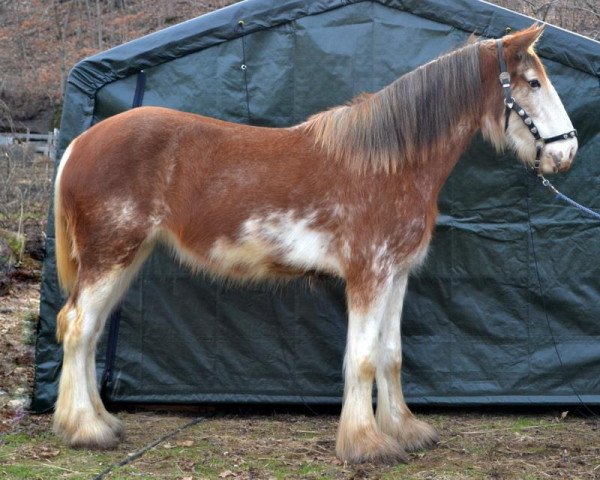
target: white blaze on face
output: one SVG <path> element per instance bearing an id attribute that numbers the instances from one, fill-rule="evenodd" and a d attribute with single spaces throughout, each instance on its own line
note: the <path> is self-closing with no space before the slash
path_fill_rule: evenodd
<path id="1" fill-rule="evenodd" d="M 523 74 L 527 82 L 539 82 L 539 87 L 528 86 L 516 89 L 513 94 L 518 103 L 523 107 L 536 126 L 542 138 L 549 138 L 570 132 L 574 129 L 571 121 L 554 87 L 546 78 L 542 78 L 535 69 L 530 68 Z M 540 160 L 543 173 L 555 173 L 569 168 L 577 150 L 578 146 L 577 138 L 569 138 L 550 143 L 544 145 Z M 533 163 L 536 155 L 536 142 L 528 127 L 514 112 L 511 116 L 507 133 L 509 138 L 520 157 L 527 162 Z"/>

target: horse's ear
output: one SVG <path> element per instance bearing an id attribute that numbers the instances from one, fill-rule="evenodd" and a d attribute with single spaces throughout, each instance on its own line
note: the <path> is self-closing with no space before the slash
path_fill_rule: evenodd
<path id="1" fill-rule="evenodd" d="M 536 23 L 528 28 L 507 36 L 504 41 L 505 46 L 517 53 L 522 53 L 533 47 L 541 35 L 544 29 L 544 25 L 540 23 Z"/>

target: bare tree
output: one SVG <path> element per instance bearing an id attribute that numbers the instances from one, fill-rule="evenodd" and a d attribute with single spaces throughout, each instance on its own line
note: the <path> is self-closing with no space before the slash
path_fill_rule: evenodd
<path id="1" fill-rule="evenodd" d="M 600 2 L 594 0 L 491 0 L 495 3 L 509 9 L 531 16 L 535 18 L 581 34 L 594 39 L 600 38 Z"/>
<path id="2" fill-rule="evenodd" d="M 70 2 L 66 9 L 60 8 L 59 0 L 52 0 L 53 26 L 56 33 L 56 38 L 58 42 L 58 47 L 60 58 L 60 93 L 61 97 L 64 89 L 69 67 L 67 60 L 68 47 L 67 42 L 67 33 L 69 26 L 70 18 L 73 4 Z"/>
<path id="3" fill-rule="evenodd" d="M 102 9 L 101 0 L 95 0 L 96 11 L 97 23 L 96 21 L 97 33 L 97 46 L 100 50 L 104 49 L 103 34 L 103 26 Z"/>

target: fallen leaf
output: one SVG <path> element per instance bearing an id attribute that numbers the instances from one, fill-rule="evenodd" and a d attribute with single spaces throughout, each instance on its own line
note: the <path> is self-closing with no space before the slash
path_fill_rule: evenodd
<path id="1" fill-rule="evenodd" d="M 235 473 L 230 470 L 226 470 L 219 473 L 219 478 L 224 478 L 235 477 Z"/>
<path id="2" fill-rule="evenodd" d="M 562 420 L 566 418 L 569 412 L 570 411 L 563 411 L 560 415 L 560 419 Z"/>
<path id="3" fill-rule="evenodd" d="M 194 441 L 192 440 L 187 440 L 178 442 L 177 443 L 178 446 L 186 447 L 190 447 L 194 445 Z"/>
<path id="4" fill-rule="evenodd" d="M 60 454 L 60 450 L 55 448 L 47 447 L 42 447 L 38 455 L 42 458 L 52 458 L 57 456 Z"/>
<path id="5" fill-rule="evenodd" d="M 168 442 L 167 442 L 163 444 L 163 448 L 168 449 L 176 448 L 175 447 L 175 446 Z"/>
<path id="6" fill-rule="evenodd" d="M 43 445 L 36 448 L 31 448 L 30 453 L 31 457 L 35 459 L 47 459 L 56 457 L 60 454 L 60 450 L 52 446 Z"/>
<path id="7" fill-rule="evenodd" d="M 183 460 L 178 462 L 178 465 L 181 470 L 185 472 L 193 472 L 196 462 L 192 460 Z"/>

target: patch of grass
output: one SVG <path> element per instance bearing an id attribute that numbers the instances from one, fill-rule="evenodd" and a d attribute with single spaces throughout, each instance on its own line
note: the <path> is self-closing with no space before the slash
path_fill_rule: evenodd
<path id="1" fill-rule="evenodd" d="M 0 478 L 19 479 L 23 478 L 32 479 L 67 478 L 89 478 L 102 470 L 108 465 L 123 457 L 124 453 L 78 450 L 65 447 L 49 430 L 33 436 L 26 433 L 17 433 L 5 435 L 3 443 L 0 447 Z"/>
<path id="2" fill-rule="evenodd" d="M 327 465 L 319 464 L 321 463 L 312 462 L 310 463 L 305 463 L 301 464 L 300 468 L 298 468 L 297 473 L 304 478 L 316 477 L 320 477 L 322 478 L 329 469 Z"/>
<path id="3" fill-rule="evenodd" d="M 382 480 L 392 480 L 400 478 L 407 478 L 407 474 L 408 475 L 415 472 L 415 467 L 413 463 L 406 464 L 401 464 L 394 466 L 392 470 L 381 477 Z"/>
<path id="4" fill-rule="evenodd" d="M 512 425 L 510 427 L 511 431 L 516 432 L 520 432 L 525 429 L 529 429 L 536 426 L 544 427 L 548 425 L 539 419 L 534 417 L 517 417 L 512 421 Z"/>
<path id="5" fill-rule="evenodd" d="M 18 479 L 26 479 L 43 478 L 39 474 L 34 467 L 26 465 L 10 465 L 6 466 L 0 466 L 0 476 L 5 478 Z"/>
<path id="6" fill-rule="evenodd" d="M 53 478 L 54 475 L 50 473 L 51 469 L 42 465 L 38 462 L 23 458 L 23 453 L 25 449 L 31 449 L 32 437 L 24 433 L 16 433 L 14 434 L 9 434 L 4 437 L 3 442 L 0 446 L 0 478 L 21 479 L 38 479 Z"/>
<path id="7" fill-rule="evenodd" d="M 17 258 L 21 258 L 25 245 L 25 237 L 21 234 L 14 233 L 8 232 L 4 232 L 3 236 L 4 236 L 8 246 L 12 252 Z"/>
<path id="8" fill-rule="evenodd" d="M 31 440 L 30 436 L 24 433 L 12 433 L 4 436 L 0 445 L 0 458 L 15 451 L 14 450 L 20 446 L 28 444 Z"/>
<path id="9" fill-rule="evenodd" d="M 403 465 L 394 467 L 393 470 L 380 476 L 381 480 L 392 480 L 417 478 L 453 480 L 478 480 L 488 478 L 484 472 L 480 468 L 476 468 L 472 466 L 462 466 L 442 465 L 434 467 L 432 466 L 425 468 L 417 463 Z"/>
<path id="10" fill-rule="evenodd" d="M 185 477 L 218 479 L 220 474 L 225 478 L 323 479 L 377 478 L 382 480 L 421 478 L 476 480 L 487 478 L 517 479 L 554 477 L 563 475 L 568 467 L 570 478 L 585 478 L 597 462 L 597 446 L 600 442 L 600 432 L 595 425 L 575 418 L 556 423 L 552 415 L 493 415 L 459 414 L 453 413 L 432 418 L 423 415 L 424 419 L 439 426 L 442 440 L 438 446 L 412 454 L 409 464 L 387 465 L 364 464 L 355 466 L 341 464 L 334 457 L 334 441 L 337 416 L 306 417 L 301 415 L 276 415 L 270 416 L 232 415 L 208 419 L 167 440 L 124 467 L 115 468 L 106 479 L 180 479 Z M 45 429 L 34 434 L 12 433 L 0 440 L 0 478 L 91 478 L 110 465 L 119 462 L 160 436 L 189 421 L 189 416 L 172 414 L 122 413 L 118 415 L 126 424 L 127 439 L 115 451 L 103 452 L 69 449 Z"/>
<path id="11" fill-rule="evenodd" d="M 230 465 L 224 460 L 214 457 L 209 460 L 199 463 L 194 467 L 194 472 L 202 477 L 213 478 L 218 478 L 219 473 L 231 468 L 235 468 L 234 466 Z"/>

